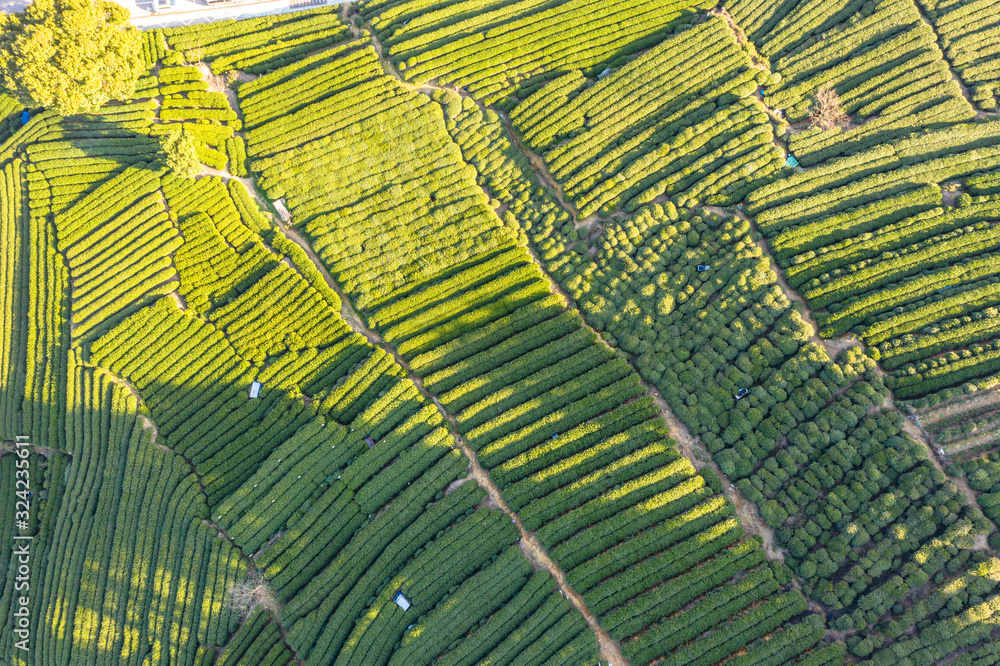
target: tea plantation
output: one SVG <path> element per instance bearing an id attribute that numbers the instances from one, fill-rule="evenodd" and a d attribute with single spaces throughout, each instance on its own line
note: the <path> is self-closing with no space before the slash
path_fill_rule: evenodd
<path id="1" fill-rule="evenodd" d="M 365 0 L 269 16 L 144 31 L 142 72 L 131 98 L 68 117 L 0 95 L 0 460 L 6 493 L 0 495 L 0 665 L 38 665 L 705 665 L 1000 665 L 1000 115 L 1000 6 L 991 0 L 737 0 L 724 5 L 688 0 Z M 200 168 L 193 178 L 172 168 L 163 140 L 182 129 Z M 817 115 L 825 94 L 837 101 L 835 123 Z"/>

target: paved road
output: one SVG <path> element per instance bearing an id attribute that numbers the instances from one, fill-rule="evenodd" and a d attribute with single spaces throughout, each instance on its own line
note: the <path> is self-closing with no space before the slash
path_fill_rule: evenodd
<path id="1" fill-rule="evenodd" d="M 5 13 L 11 13 L 23 10 L 32 0 L 0 0 L 0 12 Z"/>
<path id="2" fill-rule="evenodd" d="M 169 8 L 161 8 L 158 13 L 153 13 L 153 0 L 114 0 L 130 9 L 133 25 L 139 28 L 148 28 L 169 27 L 229 19 L 235 19 L 290 12 L 318 6 L 341 4 L 349 0 L 268 0 L 253 2 L 248 0 L 224 2 L 212 5 L 206 5 L 204 0 L 173 0 L 173 6 Z M 0 0 L 1 2 L 18 0 Z"/>
<path id="3" fill-rule="evenodd" d="M 132 23 L 137 27 L 146 29 L 162 27 L 169 27 L 229 19 L 242 18 L 289 12 L 324 5 L 343 4 L 350 0 L 266 0 L 258 2 L 247 0 L 236 0 L 210 5 L 205 4 L 205 0 L 173 0 L 173 6 L 154 11 L 153 0 L 114 0 L 130 10 Z M 0 12 L 8 13 L 22 11 L 32 0 L 0 0 Z"/>

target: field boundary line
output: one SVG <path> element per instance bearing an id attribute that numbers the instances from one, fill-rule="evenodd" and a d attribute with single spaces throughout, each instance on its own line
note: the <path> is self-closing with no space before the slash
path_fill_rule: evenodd
<path id="1" fill-rule="evenodd" d="M 697 471 L 706 465 L 716 473 L 722 483 L 723 494 L 733 506 L 739 517 L 740 525 L 748 534 L 760 537 L 767 557 L 784 563 L 784 552 L 777 544 L 775 532 L 763 520 L 756 505 L 745 498 L 740 490 L 721 470 L 698 436 L 692 434 L 674 412 L 657 388 L 647 381 L 636 368 L 631 356 L 609 344 L 602 334 L 591 326 L 576 302 L 549 273 L 531 243 L 524 246 L 528 255 L 548 281 L 553 292 L 565 300 L 567 309 L 574 310 L 602 344 L 624 356 L 645 390 L 645 394 L 653 399 L 681 455 L 687 459 Z M 597 213 L 581 220 L 577 209 L 566 201 L 559 183 L 548 171 L 542 158 L 531 151 L 523 144 L 503 111 L 490 108 L 498 115 L 511 145 L 528 160 L 540 184 L 572 219 L 575 227 L 589 228 L 599 223 Z M 406 82 L 384 57 L 373 33 L 372 41 L 385 71 L 406 87 L 426 93 L 431 90 L 440 90 L 454 93 L 473 100 L 482 111 L 488 108 L 469 94 L 460 90 L 428 84 L 417 86 Z"/>
<path id="2" fill-rule="evenodd" d="M 280 621 L 279 612 L 283 604 L 276 597 L 257 566 L 253 554 L 247 554 L 224 527 L 209 517 L 200 521 L 215 531 L 218 537 L 227 542 L 238 551 L 247 568 L 247 578 L 260 580 L 267 590 L 266 601 L 259 604 L 269 611 L 273 622 L 278 626 L 282 641 L 294 655 L 295 653 L 287 639 L 287 629 Z M 158 427 L 154 420 L 140 411 L 137 415 L 142 423 L 143 428 L 152 432 L 151 444 L 162 451 L 171 453 L 183 460 L 198 483 L 200 493 L 207 499 L 208 495 L 203 478 L 192 461 L 179 452 L 162 443 Z M 127 379 L 99 365 L 80 362 L 81 366 L 103 375 L 112 383 L 131 393 L 136 399 L 139 406 L 147 407 L 138 389 Z M 224 645 L 217 648 L 217 654 L 222 654 L 236 633 Z M 301 666 L 306 663 L 295 655 L 295 663 Z"/>
<path id="3" fill-rule="evenodd" d="M 741 209 L 728 207 L 701 206 L 711 212 L 724 215 L 734 215 L 748 222 L 759 239 L 757 243 L 763 254 L 769 261 L 776 278 L 776 282 L 789 302 L 800 306 L 802 319 L 813 328 L 812 340 L 825 349 L 832 360 L 844 349 L 857 346 L 866 352 L 868 348 L 860 338 L 851 334 L 833 338 L 825 338 L 820 335 L 820 330 L 807 300 L 789 285 L 780 266 L 772 254 L 768 240 L 760 231 L 754 219 Z M 936 448 L 931 442 L 931 438 L 918 421 L 895 403 L 895 397 L 888 385 L 889 394 L 883 406 L 902 415 L 904 432 L 925 448 L 930 462 L 966 496 L 972 506 L 978 508 L 977 494 L 970 488 L 966 479 L 953 477 L 945 472 L 945 464 L 949 461 L 940 446 Z M 929 26 L 935 36 L 942 60 L 947 66 L 952 77 L 957 83 L 965 100 L 976 114 L 977 119 L 998 114 L 982 112 L 973 104 L 966 86 L 946 56 L 940 42 L 940 36 L 932 23 L 924 13 L 919 0 L 912 0 L 920 19 Z M 755 54 L 756 47 L 747 39 L 740 26 L 729 15 L 727 11 L 723 15 L 738 42 L 745 48 L 752 48 L 751 57 Z M 985 535 L 978 535 L 975 548 L 998 555 L 988 544 Z M 787 139 L 780 139 L 775 135 L 775 143 L 786 156 L 791 154 Z M 874 358 L 874 372 L 885 380 L 889 375 Z M 773 109 L 764 103 L 758 86 L 757 95 L 767 112 L 775 118 L 780 118 Z M 984 518 L 996 528 L 996 524 L 984 514 Z"/>
<path id="4" fill-rule="evenodd" d="M 931 30 L 935 38 L 936 44 L 941 53 L 941 59 L 946 65 L 951 76 L 955 81 L 959 87 L 961 94 L 972 110 L 976 115 L 976 119 L 997 115 L 997 112 L 987 112 L 980 109 L 973 101 L 970 94 L 967 83 L 963 80 L 947 56 L 945 50 L 942 46 L 942 40 L 941 35 L 932 21 L 926 15 L 923 8 L 918 0 L 912 0 L 914 6 L 920 18 Z"/>
<path id="5" fill-rule="evenodd" d="M 329 287 L 335 291 L 341 299 L 341 316 L 354 332 L 362 335 L 374 346 L 379 347 L 389 353 L 406 373 L 407 377 L 424 397 L 434 404 L 441 415 L 451 425 L 451 434 L 460 450 L 469 461 L 469 475 L 487 494 L 489 506 L 502 512 L 509 517 L 519 533 L 522 553 L 535 565 L 544 569 L 554 578 L 561 593 L 584 618 L 597 639 L 602 659 L 613 666 L 628 666 L 628 662 L 622 654 L 619 647 L 588 608 L 583 598 L 567 581 L 565 572 L 553 561 L 535 534 L 527 530 L 516 512 L 511 509 L 504 499 L 500 490 L 479 462 L 476 452 L 472 449 L 459 432 L 456 417 L 447 411 L 436 396 L 427 389 L 420 378 L 396 349 L 365 324 L 338 283 L 334 279 L 316 253 L 302 235 L 279 219 L 275 219 L 276 225 L 290 240 L 300 246 L 323 276 Z"/>

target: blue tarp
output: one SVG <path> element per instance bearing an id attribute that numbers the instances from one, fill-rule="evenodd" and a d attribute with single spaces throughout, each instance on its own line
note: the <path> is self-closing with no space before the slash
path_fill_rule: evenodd
<path id="1" fill-rule="evenodd" d="M 23 125 L 27 124 L 30 119 L 30 115 L 29 111 L 26 110 L 22 112 L 20 121 L 21 121 L 22 126 Z"/>
<path id="2" fill-rule="evenodd" d="M 786 165 L 790 167 L 798 167 L 799 163 L 797 159 L 792 155 L 790 153 L 786 159 Z"/>

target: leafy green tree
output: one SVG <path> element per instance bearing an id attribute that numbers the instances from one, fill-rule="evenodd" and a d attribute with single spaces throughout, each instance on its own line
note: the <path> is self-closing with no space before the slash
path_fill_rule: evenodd
<path id="1" fill-rule="evenodd" d="M 186 178 L 195 177 L 201 170 L 201 165 L 198 158 L 196 144 L 192 134 L 185 130 L 173 130 L 164 135 L 161 146 L 166 157 L 166 165 L 177 174 Z"/>
<path id="2" fill-rule="evenodd" d="M 133 93 L 136 80 L 144 70 L 140 32 L 129 24 L 129 12 L 124 7 L 106 0 L 37 0 L 22 13 L 0 16 L 0 84 L 26 106 L 51 108 L 64 115 L 94 110 L 112 99 L 126 99 Z"/>

